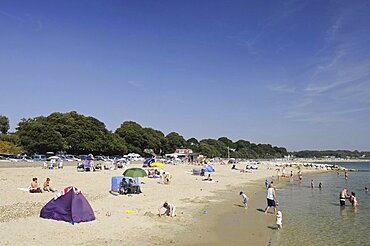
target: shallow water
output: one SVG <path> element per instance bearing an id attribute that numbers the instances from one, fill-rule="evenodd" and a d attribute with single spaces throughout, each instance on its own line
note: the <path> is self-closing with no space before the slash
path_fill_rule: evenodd
<path id="1" fill-rule="evenodd" d="M 370 219 L 370 192 L 366 193 L 364 189 L 365 186 L 370 187 L 370 171 L 364 171 L 362 172 L 350 172 L 348 181 L 344 180 L 344 173 L 330 173 L 311 175 L 304 175 L 302 184 L 298 184 L 296 180 L 294 184 L 285 185 L 278 192 L 278 197 L 280 204 L 279 208 L 283 213 L 283 229 L 276 234 L 276 239 L 272 245 L 370 245 L 370 235 L 369 231 Z M 348 188 L 350 192 L 355 192 L 360 205 L 355 209 L 347 200 L 345 208 L 339 206 L 339 193 L 344 186 Z M 370 170 L 370 163 L 341 163 L 342 166 L 364 170 Z M 314 190 L 309 187 L 312 178 L 315 185 Z M 323 189 L 318 189 L 318 183 L 323 181 Z"/>

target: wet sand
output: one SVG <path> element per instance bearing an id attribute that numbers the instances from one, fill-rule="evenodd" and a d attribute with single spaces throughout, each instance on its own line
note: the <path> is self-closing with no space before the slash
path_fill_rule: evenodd
<path id="1" fill-rule="evenodd" d="M 265 246 L 268 245 L 273 235 L 273 231 L 276 230 L 275 221 L 275 217 L 272 213 L 272 208 L 268 214 L 264 213 L 266 202 L 266 191 L 263 186 L 264 180 L 260 180 L 247 185 L 231 187 L 227 190 L 217 192 L 216 197 L 222 197 L 222 201 L 205 206 L 197 215 L 199 220 L 194 225 L 190 232 L 186 233 L 179 238 L 175 245 L 191 245 L 195 246 L 206 245 L 245 245 L 252 242 L 257 246 L 261 245 Z M 242 199 L 238 192 L 244 191 L 249 198 L 248 207 L 246 210 L 242 204 Z"/>

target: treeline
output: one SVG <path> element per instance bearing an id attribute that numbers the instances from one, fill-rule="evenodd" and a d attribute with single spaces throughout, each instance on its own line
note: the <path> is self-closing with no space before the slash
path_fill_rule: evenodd
<path id="1" fill-rule="evenodd" d="M 157 155 L 163 155 L 169 153 L 174 153 L 177 148 L 188 148 L 192 149 L 194 153 L 198 153 L 210 157 L 258 158 L 281 158 L 288 154 L 286 149 L 281 147 L 275 147 L 269 144 L 255 144 L 245 140 L 239 140 L 234 142 L 226 137 L 222 137 L 218 139 L 204 139 L 199 141 L 195 138 L 186 139 L 178 133 L 172 132 L 167 135 L 156 129 L 143 127 L 137 123 L 132 121 L 125 121 L 113 132 L 108 130 L 104 123 L 95 118 L 82 115 L 72 110 L 72 112 L 62 113 L 55 112 L 46 117 L 42 116 L 26 119 L 22 119 L 18 124 L 15 133 L 8 134 L 9 126 L 9 120 L 5 117 L 0 115 L 0 130 L 3 132 L 0 135 L 0 142 L 8 146 L 11 150 L 30 154 L 37 153 L 56 152 L 61 151 L 73 154 L 118 155 L 135 152 L 145 156 L 149 155 L 150 151 Z M 0 153 L 5 150 L 0 149 Z"/>
<path id="2" fill-rule="evenodd" d="M 325 158 L 329 157 L 342 158 L 369 158 L 370 156 L 370 152 L 360 151 L 354 150 L 356 151 L 342 150 L 329 150 L 321 151 L 303 150 L 305 151 L 292 152 L 291 154 L 299 158 Z"/>

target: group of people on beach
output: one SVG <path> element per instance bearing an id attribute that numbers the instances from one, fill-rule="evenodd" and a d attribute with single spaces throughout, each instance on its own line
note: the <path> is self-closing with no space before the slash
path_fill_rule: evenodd
<path id="1" fill-rule="evenodd" d="M 273 181 L 269 182 L 266 178 L 265 183 L 265 185 L 267 189 L 267 194 L 266 199 L 267 197 L 267 207 L 265 208 L 264 213 L 267 213 L 270 208 L 273 207 L 274 209 L 274 213 L 276 217 L 276 220 L 277 228 L 280 229 L 282 228 L 282 212 L 277 209 L 277 207 L 279 204 L 277 198 L 276 192 L 276 188 L 274 185 Z M 247 195 L 242 191 L 241 190 L 239 194 L 242 196 L 243 201 L 243 205 L 246 210 L 248 207 L 248 201 L 249 199 Z"/>
<path id="2" fill-rule="evenodd" d="M 32 193 L 52 192 L 53 192 L 57 191 L 51 187 L 50 184 L 50 178 L 46 178 L 46 179 L 43 185 L 43 188 L 41 188 L 38 184 L 38 180 L 35 176 L 32 180 L 31 184 L 29 188 L 29 192 Z"/>
<path id="3" fill-rule="evenodd" d="M 351 192 L 351 195 L 347 194 L 349 193 L 348 188 L 344 188 L 340 193 L 339 199 L 340 201 L 340 206 L 345 206 L 345 203 L 347 199 L 349 200 L 352 205 L 352 206 L 357 207 L 359 204 L 357 200 L 356 195 L 354 192 Z"/>

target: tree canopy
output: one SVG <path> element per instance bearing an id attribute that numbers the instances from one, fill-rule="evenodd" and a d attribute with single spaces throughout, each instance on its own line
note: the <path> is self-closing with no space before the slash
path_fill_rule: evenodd
<path id="1" fill-rule="evenodd" d="M 107 129 L 104 123 L 93 117 L 81 115 L 74 111 L 66 113 L 62 113 L 56 112 L 49 115 L 26 119 L 22 119 L 17 126 L 15 134 L 0 134 L 0 140 L 16 144 L 24 149 L 27 153 L 39 153 L 63 151 L 74 154 L 85 154 L 90 153 L 94 154 L 115 155 L 120 155 L 133 152 L 143 155 L 151 153 L 158 155 L 163 155 L 169 153 L 174 153 L 176 149 L 183 148 L 190 148 L 196 153 L 202 154 L 208 157 L 261 158 L 281 158 L 288 154 L 285 148 L 273 146 L 269 144 L 256 144 L 242 139 L 235 142 L 224 136 L 217 139 L 212 138 L 200 140 L 193 137 L 185 140 L 183 136 L 176 132 L 171 132 L 166 135 L 159 130 L 148 127 L 143 127 L 139 124 L 133 121 L 124 121 L 113 133 Z"/>
<path id="2" fill-rule="evenodd" d="M 9 122 L 9 121 L 8 117 L 1 115 L 0 116 L 0 132 L 3 134 L 7 134 L 7 131 L 8 133 L 10 127 Z"/>
<path id="3" fill-rule="evenodd" d="M 39 152 L 44 153 L 48 151 L 66 151 L 72 153 L 79 153 L 108 154 L 121 153 L 127 150 L 122 140 L 106 129 L 105 124 L 94 118 L 81 115 L 74 111 L 67 113 L 53 113 L 46 117 L 41 116 L 39 117 L 28 119 L 22 119 L 18 125 L 16 134 L 18 135 L 20 145 L 24 147 L 28 152 L 33 153 Z"/>

